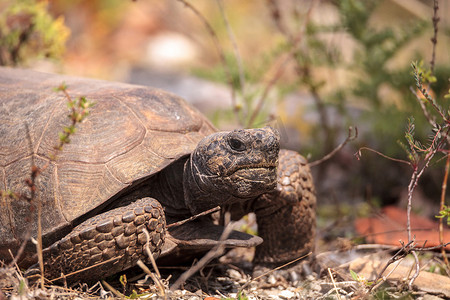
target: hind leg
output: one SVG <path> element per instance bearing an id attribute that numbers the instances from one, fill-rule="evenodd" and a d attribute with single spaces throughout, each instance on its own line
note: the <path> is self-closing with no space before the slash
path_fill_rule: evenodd
<path id="1" fill-rule="evenodd" d="M 157 200 L 150 198 L 142 198 L 128 205 L 111 210 L 95 216 L 87 220 L 76 227 L 66 236 L 43 251 L 44 261 L 44 274 L 47 279 L 55 279 L 63 275 L 70 283 L 77 280 L 88 281 L 93 281 L 116 273 L 135 265 L 139 259 L 146 261 L 145 247 L 147 239 L 144 229 L 148 231 L 150 240 L 148 242 L 150 251 L 157 257 L 164 242 L 165 232 L 165 221 L 163 209 Z M 33 276 L 38 270 L 36 264 L 27 271 L 27 277 Z"/>

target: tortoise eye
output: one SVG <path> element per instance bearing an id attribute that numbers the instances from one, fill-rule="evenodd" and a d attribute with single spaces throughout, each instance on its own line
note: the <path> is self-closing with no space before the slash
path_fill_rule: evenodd
<path id="1" fill-rule="evenodd" d="M 236 138 L 231 138 L 227 140 L 231 148 L 236 151 L 242 151 L 246 150 L 245 144 L 243 142 Z"/>

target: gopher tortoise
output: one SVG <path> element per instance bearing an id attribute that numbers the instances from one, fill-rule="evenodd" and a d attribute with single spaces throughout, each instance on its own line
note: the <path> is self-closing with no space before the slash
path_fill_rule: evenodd
<path id="1" fill-rule="evenodd" d="M 0 261 L 11 262 L 11 255 L 22 254 L 17 259 L 22 267 L 28 268 L 37 262 L 36 247 L 29 239 L 37 236 L 37 207 L 41 207 L 41 217 L 45 278 L 88 281 L 102 278 L 134 266 L 139 259 L 148 262 L 146 246 L 155 258 L 176 261 L 189 254 L 205 252 L 219 242 L 223 227 L 207 214 L 178 226 L 167 226 L 218 206 L 229 211 L 235 220 L 250 212 L 256 213 L 259 237 L 235 231 L 223 242 L 227 248 L 256 246 L 254 265 L 279 265 L 294 259 L 312 250 L 315 231 L 315 192 L 309 168 L 305 159 L 295 152 L 279 149 L 279 133 L 270 127 L 219 132 L 202 114 L 179 97 L 157 89 L 127 84 L 71 77 L 10 68 L 0 68 L 0 188 L 2 195 L 0 210 Z M 67 83 L 72 98 L 83 96 L 95 103 L 86 119 L 77 125 L 77 130 L 60 152 L 55 149 L 60 131 L 70 124 L 66 96 L 53 90 L 63 82 Z M 35 195 L 32 199 L 28 180 L 33 165 L 41 169 L 34 183 Z M 24 251 L 18 251 L 23 243 Z"/>

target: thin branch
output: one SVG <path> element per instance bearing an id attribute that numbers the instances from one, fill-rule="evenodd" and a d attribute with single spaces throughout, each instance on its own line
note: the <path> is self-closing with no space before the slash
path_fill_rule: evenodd
<path id="1" fill-rule="evenodd" d="M 223 50 L 220 44 L 219 39 L 217 35 L 212 27 L 204 15 L 191 4 L 184 0 L 176 0 L 181 3 L 191 10 L 201 21 L 213 40 L 213 42 L 219 55 L 221 61 L 224 67 L 227 76 L 229 87 L 230 85 L 232 99 L 233 111 L 238 121 L 240 120 L 239 115 L 239 109 L 236 102 L 236 94 L 233 85 L 232 77 L 230 68 L 227 63 L 225 55 Z"/>
<path id="2" fill-rule="evenodd" d="M 413 245 L 414 241 L 409 241 L 406 245 L 402 245 L 402 248 L 397 251 L 388 261 L 383 268 L 378 274 L 377 277 L 374 282 L 378 282 L 382 277 L 383 274 L 389 266 L 390 265 L 396 261 L 397 261 L 404 258 L 405 257 L 409 254 L 411 250 L 410 249 L 415 246 Z M 375 288 L 376 284 L 370 288 L 369 287 L 369 291 L 371 291 Z"/>
<path id="3" fill-rule="evenodd" d="M 331 279 L 332 283 L 334 287 L 335 293 L 336 291 L 337 297 L 340 300 L 341 300 L 341 298 L 340 294 L 336 285 L 336 283 L 334 279 L 333 275 L 330 268 L 328 268 L 328 272 Z"/>
<path id="4" fill-rule="evenodd" d="M 149 247 L 149 244 L 151 240 L 150 237 L 149 233 L 144 227 L 143 231 L 146 237 L 146 241 L 145 248 L 147 255 L 148 256 L 155 271 L 159 278 L 161 278 L 161 276 L 152 253 Z"/>
<path id="5" fill-rule="evenodd" d="M 432 20 L 434 33 L 433 37 L 431 38 L 432 46 L 432 57 L 430 63 L 430 69 L 433 74 L 434 71 L 435 64 L 436 50 L 437 41 L 438 27 L 438 23 L 440 19 L 438 16 L 439 5 L 438 0 L 434 0 L 433 11 L 433 16 Z"/>
<path id="6" fill-rule="evenodd" d="M 277 1 L 275 0 L 268 0 L 267 2 L 270 9 L 271 15 L 274 22 L 279 31 L 288 38 L 288 40 L 292 42 L 293 38 L 292 34 L 285 25 L 282 21 L 282 15 Z"/>
<path id="7" fill-rule="evenodd" d="M 257 280 L 275 271 L 285 267 L 294 263 L 311 255 L 313 253 L 311 252 L 308 253 L 293 260 L 289 262 L 270 270 L 250 280 L 243 285 L 240 289 L 238 293 L 239 294 L 241 294 L 244 289 L 253 281 Z"/>
<path id="8" fill-rule="evenodd" d="M 304 34 L 306 30 L 306 26 L 310 20 L 314 6 L 316 1 L 313 0 L 310 5 L 308 9 L 307 13 L 305 17 L 300 31 L 297 35 L 296 38 L 291 41 L 291 50 L 287 53 L 287 57 L 284 59 L 275 72 L 274 76 L 270 79 L 256 105 L 254 110 L 247 123 L 247 127 L 250 127 L 252 125 L 261 109 L 270 91 L 275 84 L 281 77 L 284 73 L 285 67 L 289 60 L 292 59 L 297 51 L 300 44 L 303 39 Z"/>
<path id="9" fill-rule="evenodd" d="M 113 257 L 109 259 L 108 260 L 97 263 L 93 265 L 91 265 L 82 269 L 74 271 L 68 274 L 65 274 L 59 277 L 58 277 L 47 281 L 52 282 L 54 282 L 73 276 L 77 274 L 82 273 L 97 267 L 101 265 L 115 261 L 117 261 L 121 258 L 119 257 Z"/>
<path id="10" fill-rule="evenodd" d="M 434 116 L 430 114 L 425 105 L 424 101 L 422 101 L 420 97 L 415 90 L 411 87 L 410 86 L 410 91 L 414 94 L 417 100 L 417 101 L 420 105 L 423 113 L 426 118 L 431 126 L 434 128 L 436 125 L 436 121 Z"/>
<path id="11" fill-rule="evenodd" d="M 411 251 L 411 252 L 415 260 L 415 272 L 411 278 L 408 284 L 409 289 L 412 289 L 412 286 L 414 282 L 419 275 L 420 271 L 420 266 L 418 257 L 416 251 Z"/>
<path id="12" fill-rule="evenodd" d="M 196 219 L 199 217 L 213 213 L 220 210 L 220 206 L 216 206 L 216 207 L 200 213 L 186 219 L 167 225 L 166 227 L 169 228 L 182 225 L 186 223 Z"/>
<path id="13" fill-rule="evenodd" d="M 359 161 L 362 156 L 361 154 L 361 150 L 365 150 L 373 152 L 387 159 L 397 162 L 409 165 L 410 167 L 411 165 L 412 164 L 408 161 L 400 159 L 390 157 L 378 151 L 368 147 L 362 147 L 358 149 L 358 151 L 354 154 Z"/>
<path id="14" fill-rule="evenodd" d="M 126 299 L 126 296 L 121 293 L 116 289 L 106 282 L 107 281 L 102 280 L 102 284 L 107 288 L 117 297 L 121 299 Z"/>
<path id="15" fill-rule="evenodd" d="M 411 176 L 410 184 L 408 186 L 408 194 L 407 215 L 407 225 L 408 237 L 408 241 L 411 241 L 411 232 L 410 215 L 412 204 L 412 197 L 414 190 L 416 187 L 420 178 L 425 170 L 427 169 L 432 159 L 438 150 L 438 146 L 433 151 L 428 154 L 426 158 L 425 163 L 419 171 L 417 167 L 415 167 L 413 172 Z"/>
<path id="16" fill-rule="evenodd" d="M 422 75 L 417 68 L 416 64 L 412 62 L 412 66 L 414 73 L 414 77 L 416 84 L 416 86 L 421 93 L 425 98 L 439 114 L 443 120 L 447 119 L 444 112 L 443 112 L 441 107 L 437 104 L 434 98 L 428 93 L 427 89 L 428 88 L 424 86 L 422 79 Z"/>
<path id="17" fill-rule="evenodd" d="M 224 250 L 225 246 L 224 242 L 232 232 L 234 223 L 230 222 L 224 229 L 221 235 L 220 239 L 216 245 L 207 253 L 194 265 L 180 276 L 170 288 L 172 291 L 177 289 L 190 277 L 209 263 L 213 259 L 218 256 L 222 255 Z"/>
<path id="18" fill-rule="evenodd" d="M 337 152 L 341 150 L 347 143 L 356 139 L 358 135 L 358 131 L 356 126 L 354 130 L 354 136 L 353 133 L 353 127 L 350 126 L 348 129 L 348 135 L 346 139 L 334 149 L 329 153 L 320 159 L 309 163 L 309 166 L 312 167 L 320 164 L 334 156 Z"/>
<path id="19" fill-rule="evenodd" d="M 397 268 L 400 264 L 403 259 L 404 258 L 397 260 L 396 264 L 386 276 L 381 276 L 379 280 L 379 282 L 375 281 L 374 280 L 375 285 L 372 286 L 370 290 L 376 290 L 380 285 L 386 281 Z"/>
<path id="20" fill-rule="evenodd" d="M 226 28 L 228 35 L 233 47 L 234 53 L 238 68 L 239 74 L 240 83 L 240 87 L 242 95 L 245 95 L 245 80 L 243 64 L 241 55 L 240 54 L 235 37 L 227 17 L 223 4 L 223 0 L 216 0 L 221 14 L 226 27 Z"/>

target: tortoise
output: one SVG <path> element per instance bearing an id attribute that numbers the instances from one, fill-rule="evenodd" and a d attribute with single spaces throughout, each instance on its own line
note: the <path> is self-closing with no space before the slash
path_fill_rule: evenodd
<path id="1" fill-rule="evenodd" d="M 206 251 L 219 243 L 223 228 L 209 214 L 178 226 L 170 225 L 218 206 L 230 212 L 234 220 L 250 212 L 256 213 L 259 237 L 236 231 L 232 232 L 223 243 L 227 248 L 256 246 L 254 265 L 282 264 L 313 250 L 315 227 L 315 191 L 307 160 L 296 152 L 280 149 L 280 134 L 273 128 L 240 129 L 227 132 L 218 131 L 201 113 L 179 97 L 158 89 L 128 84 L 50 74 L 27 70 L 1 67 L 0 72 L 0 190 L 4 191 L 0 208 L 0 259 L 7 263 L 27 238 L 27 233 L 37 237 L 37 208 L 40 202 L 45 277 L 57 280 L 63 273 L 67 280 L 94 280 L 111 275 L 134 266 L 138 260 L 148 261 L 146 246 L 157 260 L 176 261 L 192 254 Z M 71 97 L 84 96 L 95 103 L 86 119 L 77 126 L 77 131 L 59 153 L 54 148 L 62 128 L 70 124 L 65 96 L 52 90 L 63 82 L 67 84 Z M 36 247 L 29 241 L 19 260 L 21 266 L 27 268 L 36 262 Z M 34 183 L 35 195 L 30 204 L 31 192 L 27 181 L 33 165 L 41 169 Z M 7 191 L 13 191 L 17 197 L 8 196 Z"/>

